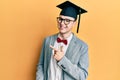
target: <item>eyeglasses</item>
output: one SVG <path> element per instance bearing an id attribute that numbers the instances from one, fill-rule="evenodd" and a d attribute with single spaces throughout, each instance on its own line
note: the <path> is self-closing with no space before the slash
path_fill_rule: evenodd
<path id="1" fill-rule="evenodd" d="M 57 17 L 57 21 L 60 23 L 63 21 L 65 25 L 67 25 L 71 22 L 74 22 L 76 20 L 64 19 L 60 17 Z"/>

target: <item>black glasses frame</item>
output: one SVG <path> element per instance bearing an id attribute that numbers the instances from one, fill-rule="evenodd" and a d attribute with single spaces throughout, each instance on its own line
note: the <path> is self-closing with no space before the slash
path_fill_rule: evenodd
<path id="1" fill-rule="evenodd" d="M 66 26 L 67 25 L 71 22 L 74 22 L 76 20 L 64 19 L 60 17 L 57 17 L 57 21 L 60 23 L 62 23 L 62 20 Z"/>

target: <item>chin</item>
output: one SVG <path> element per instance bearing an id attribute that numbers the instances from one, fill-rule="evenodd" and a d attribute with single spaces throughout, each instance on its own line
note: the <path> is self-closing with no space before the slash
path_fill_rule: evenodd
<path id="1" fill-rule="evenodd" d="M 64 33 L 66 31 L 62 29 L 59 29 L 60 34 L 61 33 Z"/>
<path id="2" fill-rule="evenodd" d="M 65 34 L 69 32 L 65 31 L 61 31 L 63 30 L 59 31 L 61 34 Z"/>

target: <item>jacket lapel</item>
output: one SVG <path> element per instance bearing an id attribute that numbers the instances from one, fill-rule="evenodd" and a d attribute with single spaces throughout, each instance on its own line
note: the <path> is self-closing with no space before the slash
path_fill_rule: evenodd
<path id="1" fill-rule="evenodd" d="M 67 50 L 65 56 L 70 59 L 71 59 L 74 54 L 78 49 L 80 47 L 77 43 L 77 38 L 74 34 L 73 37 L 74 38 L 72 38 Z"/>
<path id="2" fill-rule="evenodd" d="M 49 45 L 55 46 L 54 45 L 55 41 L 57 38 L 58 34 L 54 34 L 56 35 L 50 37 L 48 40 L 49 42 L 48 41 Z M 45 49 L 49 51 L 47 51 L 48 59 L 47 62 L 48 60 L 48 65 L 49 65 L 52 53 L 52 50 L 49 46 L 48 49 Z"/>
<path id="3" fill-rule="evenodd" d="M 49 40 L 51 45 L 54 46 L 55 40 L 57 39 L 58 35 L 58 34 L 53 35 L 55 36 L 51 36 L 50 40 Z"/>

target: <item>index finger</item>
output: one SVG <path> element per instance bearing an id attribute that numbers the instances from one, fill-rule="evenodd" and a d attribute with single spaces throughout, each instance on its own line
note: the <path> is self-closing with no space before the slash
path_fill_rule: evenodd
<path id="1" fill-rule="evenodd" d="M 54 51 L 58 51 L 59 50 L 55 49 L 51 44 L 50 47 L 50 48 L 54 50 Z"/>

